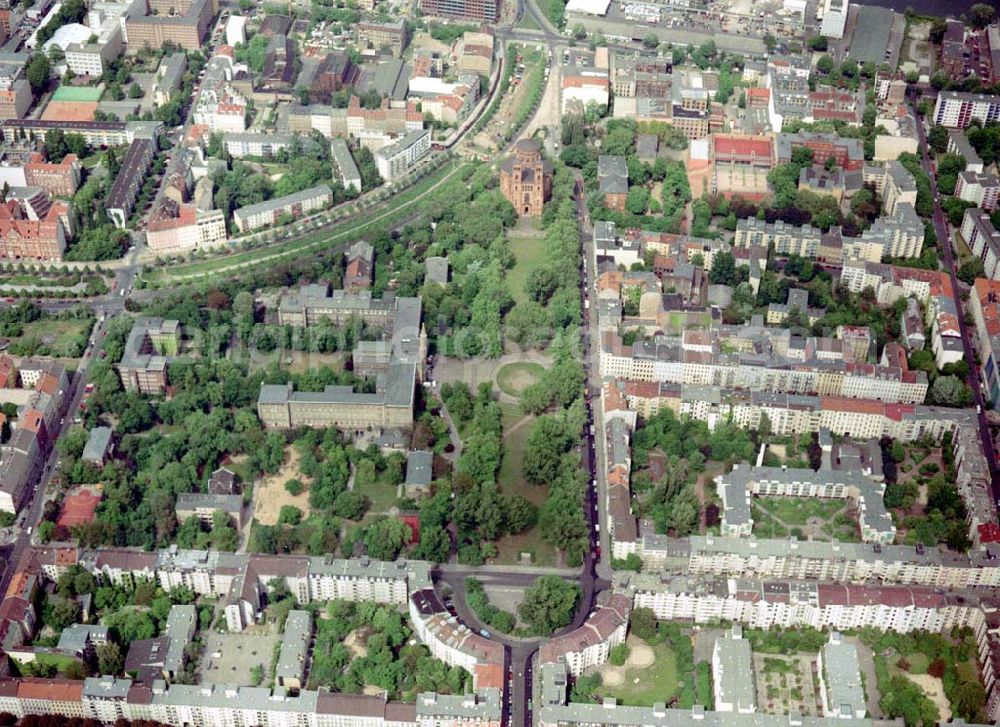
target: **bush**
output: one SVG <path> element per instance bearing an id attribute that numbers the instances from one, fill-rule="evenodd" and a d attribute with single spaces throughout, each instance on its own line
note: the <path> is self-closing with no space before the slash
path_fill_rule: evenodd
<path id="1" fill-rule="evenodd" d="M 285 488 L 288 493 L 293 496 L 297 496 L 304 491 L 304 484 L 299 479 L 293 478 L 285 482 Z"/>
<path id="2" fill-rule="evenodd" d="M 623 666 L 625 663 L 630 653 L 630 647 L 625 643 L 621 643 L 612 648 L 609 653 L 609 659 L 610 663 L 616 666 Z"/>

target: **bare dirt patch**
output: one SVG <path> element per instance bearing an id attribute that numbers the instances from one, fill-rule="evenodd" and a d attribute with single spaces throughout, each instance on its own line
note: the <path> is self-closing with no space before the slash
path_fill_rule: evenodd
<path id="1" fill-rule="evenodd" d="M 924 693 L 938 708 L 940 715 L 940 723 L 945 723 L 950 721 L 952 714 L 950 703 L 944 693 L 942 679 L 926 674 L 916 674 L 906 673 L 905 677 L 918 685 Z"/>
<path id="2" fill-rule="evenodd" d="M 348 650 L 353 658 L 360 658 L 367 656 L 367 650 L 364 641 L 364 636 L 361 632 L 361 629 L 356 629 L 347 635 L 344 641 L 344 645 Z"/>
<path id="3" fill-rule="evenodd" d="M 287 459 L 285 463 L 276 474 L 264 478 L 254 492 L 254 518 L 264 525 L 276 525 L 282 505 L 292 505 L 300 509 L 303 514 L 303 519 L 307 518 L 310 512 L 309 507 L 308 486 L 301 494 L 294 496 L 287 492 L 284 485 L 289 480 L 300 477 L 298 466 L 299 454 L 294 447 L 289 446 L 286 450 Z"/>

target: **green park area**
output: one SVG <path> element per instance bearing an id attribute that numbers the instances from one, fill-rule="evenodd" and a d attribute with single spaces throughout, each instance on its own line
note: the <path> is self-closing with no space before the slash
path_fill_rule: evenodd
<path id="1" fill-rule="evenodd" d="M 515 303 L 522 303 L 529 300 L 526 283 L 532 271 L 537 268 L 541 260 L 544 242 L 540 237 L 524 234 L 519 235 L 517 228 L 508 232 L 508 246 L 515 259 L 515 266 L 507 271 L 505 276 L 507 284 Z"/>
<path id="2" fill-rule="evenodd" d="M 517 406 L 501 404 L 503 431 L 503 455 L 498 476 L 500 490 L 508 496 L 521 496 L 537 507 L 542 507 L 548 496 L 548 487 L 530 483 L 524 475 L 525 452 L 535 417 L 525 416 Z M 541 566 L 555 565 L 556 555 L 555 546 L 543 539 L 540 527 L 536 524 L 523 532 L 504 536 L 497 541 L 497 561 L 501 563 L 514 563 L 520 561 L 522 553 L 530 553 L 531 564 Z"/>
<path id="3" fill-rule="evenodd" d="M 668 703 L 677 695 L 680 688 L 676 655 L 667 643 L 660 643 L 650 646 L 636 639 L 630 645 L 631 651 L 625 667 L 611 667 L 602 673 L 602 685 L 600 689 L 602 696 L 615 698 L 620 704 L 649 707 L 658 702 Z"/>
<path id="4" fill-rule="evenodd" d="M 497 372 L 497 385 L 503 393 L 513 397 L 518 397 L 525 388 L 540 381 L 544 375 L 545 369 L 540 364 L 532 362 L 515 362 L 503 365 Z"/>

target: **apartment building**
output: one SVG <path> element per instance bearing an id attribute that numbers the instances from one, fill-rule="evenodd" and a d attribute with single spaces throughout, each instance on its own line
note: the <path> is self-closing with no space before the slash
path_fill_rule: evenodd
<path id="1" fill-rule="evenodd" d="M 58 430 L 62 396 L 68 385 L 68 377 L 62 364 L 48 359 L 23 359 L 18 365 L 9 356 L 1 355 L 0 360 L 0 401 L 18 405 L 19 425 L 13 431 L 11 436 L 0 450 L 0 510 L 12 513 L 18 512 L 26 494 L 40 472 L 49 448 L 52 443 L 49 433 Z"/>
<path id="2" fill-rule="evenodd" d="M 933 116 L 934 124 L 959 129 L 966 129 L 973 120 L 977 120 L 982 124 L 993 122 L 1000 120 L 1000 96 L 950 91 L 943 91 L 938 94 Z"/>
<path id="3" fill-rule="evenodd" d="M 227 239 L 224 214 L 219 210 L 199 211 L 195 204 L 179 203 L 172 199 L 166 198 L 151 212 L 147 225 L 146 238 L 149 249 L 157 254 L 177 254 L 199 249 L 207 249 L 225 244 Z"/>
<path id="4" fill-rule="evenodd" d="M 166 724 L 253 724 L 262 727 L 286 727 L 292 723 L 320 727 L 500 727 L 501 693 L 496 689 L 456 696 L 421 693 L 415 704 L 387 701 L 385 697 L 304 690 L 294 694 L 283 688 L 217 685 L 141 684 L 128 679 L 105 676 L 76 681 L 66 679 L 4 678 L 0 681 L 0 709 L 19 718 L 29 715 L 55 715 L 73 718 L 88 718 L 110 723 L 118 720 L 151 721 Z"/>
<path id="5" fill-rule="evenodd" d="M 984 275 L 991 280 L 1000 279 L 1000 233 L 994 227 L 987 211 L 975 208 L 965 209 L 961 230 L 962 237 L 974 255 L 982 261 L 984 268 Z"/>
<path id="6" fill-rule="evenodd" d="M 817 667 L 824 716 L 843 719 L 864 719 L 868 711 L 856 646 L 852 642 L 848 641 L 838 632 L 832 632 L 828 643 L 820 650 Z"/>
<path id="7" fill-rule="evenodd" d="M 160 49 L 167 41 L 188 51 L 198 51 L 206 39 L 212 22 L 218 11 L 216 0 L 146 0 L 131 7 L 125 18 L 125 37 L 130 48 Z"/>
<path id="8" fill-rule="evenodd" d="M 285 214 L 295 219 L 314 211 L 326 208 L 332 204 L 333 199 L 332 190 L 326 185 L 320 185 L 315 187 L 274 199 L 240 208 L 233 212 L 233 222 L 238 231 L 243 232 L 276 224 Z"/>
<path id="9" fill-rule="evenodd" d="M 360 174 L 346 141 L 342 139 L 332 139 L 331 144 L 331 153 L 334 163 L 334 170 L 337 178 L 346 189 L 353 189 L 358 193 L 362 192 L 362 182 Z"/>
<path id="10" fill-rule="evenodd" d="M 405 22 L 401 19 L 391 22 L 362 21 L 355 26 L 359 45 L 377 50 L 387 49 L 396 57 L 401 56 L 408 40 Z"/>
<path id="11" fill-rule="evenodd" d="M 499 16 L 499 2 L 495 0 L 421 0 L 420 7 L 425 15 L 449 18 L 453 18 L 475 22 L 492 23 L 496 22 Z"/>
<path id="12" fill-rule="evenodd" d="M 980 278 L 976 280 L 969 298 L 969 304 L 975 324 L 979 352 L 982 359 L 980 370 L 987 397 L 995 408 L 1000 402 L 1000 328 L 1000 281 Z"/>
<path id="13" fill-rule="evenodd" d="M 943 272 L 853 260 L 844 263 L 840 279 L 840 283 L 853 293 L 860 293 L 866 288 L 871 288 L 875 294 L 876 301 L 882 305 L 891 305 L 901 298 L 914 297 L 924 304 L 930 303 L 932 297 L 951 293 L 950 278 Z"/>
<path id="14" fill-rule="evenodd" d="M 280 151 L 289 149 L 294 143 L 296 136 L 292 134 L 249 132 L 231 132 L 222 134 L 222 142 L 230 156 L 234 158 L 257 157 L 267 159 L 274 158 Z"/>
<path id="15" fill-rule="evenodd" d="M 312 615 L 309 611 L 299 610 L 291 610 L 286 617 L 284 631 L 280 642 L 278 659 L 274 669 L 274 678 L 277 686 L 294 691 L 300 690 L 304 687 L 313 633 Z"/>
<path id="16" fill-rule="evenodd" d="M 458 666 L 473 674 L 474 689 L 503 689 L 505 677 L 504 669 L 505 657 L 503 646 L 474 632 L 449 613 L 432 587 L 411 592 L 408 602 L 410 620 L 418 637 L 429 649 L 432 655 L 451 666 Z"/>
<path id="17" fill-rule="evenodd" d="M 974 203 L 977 207 L 990 212 L 996 209 L 1000 192 L 1000 179 L 993 175 L 966 170 L 959 174 L 955 189 L 955 195 L 961 200 Z"/>
<path id="18" fill-rule="evenodd" d="M 68 154 L 58 163 L 52 163 L 45 161 L 43 155 L 33 151 L 28 162 L 24 166 L 25 181 L 28 186 L 39 187 L 51 196 L 70 197 L 75 193 L 80 183 L 80 164 L 75 154 Z"/>
<path id="19" fill-rule="evenodd" d="M 898 545 L 831 543 L 790 539 L 758 539 L 694 536 L 684 541 L 671 540 L 662 536 L 644 535 L 635 550 L 649 567 L 686 568 L 689 574 L 740 578 L 752 573 L 769 580 L 802 579 L 841 583 L 862 583 L 875 578 L 887 584 L 925 586 L 941 588 L 991 588 L 1000 583 L 1000 570 L 993 567 L 998 549 L 989 545 L 966 554 L 955 553 L 942 549 Z"/>
<path id="20" fill-rule="evenodd" d="M 167 364 L 179 352 L 181 331 L 179 321 L 152 317 L 141 317 L 136 319 L 126 341 L 125 350 L 117 367 L 124 389 L 150 395 L 158 395 L 164 393 L 168 384 L 167 373 Z"/>
<path id="21" fill-rule="evenodd" d="M 757 702 L 755 672 L 752 649 L 749 641 L 742 637 L 742 629 L 738 626 L 733 626 L 722 636 L 716 637 L 712 653 L 711 663 L 715 708 L 716 712 L 746 714 L 755 714 L 758 708 Z"/>
<path id="22" fill-rule="evenodd" d="M 195 106 L 193 115 L 195 124 L 206 125 L 212 132 L 230 132 L 235 133 L 244 132 L 247 127 L 246 119 L 248 111 L 248 101 L 243 95 L 229 84 L 222 84 L 218 86 L 207 86 L 202 88 Z"/>
<path id="23" fill-rule="evenodd" d="M 780 497 L 798 497 L 832 499 L 850 499 L 856 502 L 862 541 L 889 544 L 895 540 L 896 528 L 883 503 L 885 483 L 871 478 L 870 473 L 859 469 L 834 469 L 827 463 L 817 472 L 810 469 L 791 469 L 780 467 L 756 467 L 737 464 L 730 472 L 719 475 L 715 480 L 723 505 L 721 513 L 721 532 L 723 536 L 750 537 L 754 524 L 751 505 L 751 496 Z"/>
<path id="24" fill-rule="evenodd" d="M 23 119 L 30 108 L 33 100 L 33 96 L 30 85 L 26 79 L 5 77 L 0 79 L 0 119 L 6 120 L 13 119 Z"/>
<path id="25" fill-rule="evenodd" d="M 397 140 L 381 148 L 375 152 L 375 161 L 380 176 L 387 182 L 395 181 L 409 172 L 420 161 L 430 153 L 431 146 L 429 129 L 421 129 L 408 132 Z"/>
<path id="26" fill-rule="evenodd" d="M 957 154 L 963 158 L 966 162 L 965 171 L 981 173 L 985 170 L 981 159 L 969 141 L 964 131 L 953 129 L 948 131 L 948 142 L 947 149 L 948 153 Z"/>
<path id="27" fill-rule="evenodd" d="M 585 670 L 604 664 L 608 659 L 610 650 L 617 645 L 625 642 L 631 605 L 631 597 L 621 593 L 614 593 L 606 603 L 597 607 L 580 627 L 560 636 L 555 637 L 545 642 L 540 648 L 538 658 L 540 664 L 554 663 L 564 663 L 569 674 L 576 678 L 580 677 Z"/>
<path id="28" fill-rule="evenodd" d="M 975 626 L 983 621 L 982 606 L 986 601 L 972 597 L 960 598 L 943 594 L 932 588 L 915 586 L 827 584 L 813 580 L 763 580 L 757 577 L 727 579 L 708 576 L 669 576 L 665 574 L 644 573 L 628 576 L 622 587 L 633 596 L 633 608 L 650 608 L 658 620 L 691 621 L 698 624 L 729 622 L 756 629 L 809 627 L 824 630 L 854 630 L 866 627 L 902 633 L 924 630 L 945 634 L 956 626 Z M 858 704 L 848 697 L 853 709 L 863 707 L 864 701 Z"/>
<path id="29" fill-rule="evenodd" d="M 127 122 L 111 121 L 74 121 L 9 118 L 0 122 L 0 127 L 5 141 L 17 141 L 19 137 L 39 141 L 43 140 L 46 132 L 59 129 L 65 133 L 81 134 L 89 146 L 118 146 L 131 143 L 134 139 L 141 137 L 154 138 L 162 125 L 158 122 L 134 121 Z"/>
<path id="30" fill-rule="evenodd" d="M 36 260 L 56 262 L 61 261 L 69 238 L 68 228 L 69 204 L 59 201 L 51 202 L 43 191 L 29 199 L 13 197 L 0 204 L 0 258 Z"/>
<path id="31" fill-rule="evenodd" d="M 873 184 L 878 194 L 882 197 L 884 210 L 889 215 L 894 214 L 901 203 L 915 206 L 917 193 L 916 183 L 912 175 L 898 160 L 893 160 L 880 165 L 864 165 L 863 170 L 863 182 Z"/>
<path id="32" fill-rule="evenodd" d="M 146 180 L 148 171 L 156 154 L 156 138 L 135 138 L 131 143 L 122 161 L 121 166 L 106 200 L 105 207 L 108 215 L 119 229 L 124 229 L 134 207 L 135 202 Z"/>

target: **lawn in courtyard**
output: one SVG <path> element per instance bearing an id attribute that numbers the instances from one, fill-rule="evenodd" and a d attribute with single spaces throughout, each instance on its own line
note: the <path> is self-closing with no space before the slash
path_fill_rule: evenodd
<path id="1" fill-rule="evenodd" d="M 607 674 L 599 691 L 601 697 L 614 697 L 621 704 L 625 705 L 651 707 L 655 703 L 668 703 L 679 694 L 680 688 L 676 655 L 667 643 L 658 643 L 650 646 L 654 654 L 654 662 L 649 666 L 625 668 L 622 684 L 613 686 L 608 684 Z"/>

